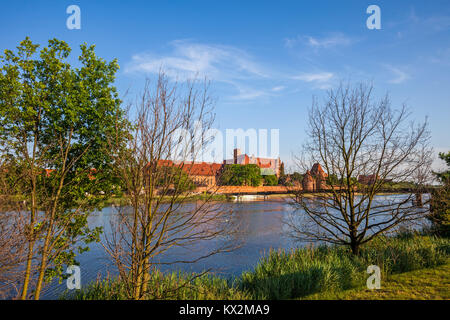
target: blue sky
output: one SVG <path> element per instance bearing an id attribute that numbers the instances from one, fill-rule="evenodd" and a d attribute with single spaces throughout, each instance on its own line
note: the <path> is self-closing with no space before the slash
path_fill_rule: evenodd
<path id="1" fill-rule="evenodd" d="M 55 37 L 67 41 L 73 49 L 74 59 L 81 43 L 95 44 L 97 54 L 107 60 L 118 58 L 120 68 L 116 84 L 122 95 L 128 88 L 132 94 L 138 93 L 145 78 L 154 76 L 162 65 L 171 74 L 183 77 L 197 73 L 212 80 L 212 92 L 216 100 L 216 125 L 221 131 L 230 128 L 280 129 L 280 157 L 286 161 L 298 150 L 305 136 L 307 111 L 314 95 L 320 97 L 342 80 L 373 82 L 377 97 L 389 92 L 394 106 L 406 103 L 412 109 L 414 119 L 421 120 L 428 115 L 432 136 L 432 144 L 436 151 L 450 151 L 449 121 L 450 117 L 450 1 L 199 1 L 30 1 L 3 1 L 0 16 L 0 50 L 11 49 L 27 36 L 37 43 L 45 45 L 48 39 Z M 66 8 L 73 3 L 81 8 L 81 30 L 69 30 L 66 26 Z M 372 3 L 381 8 L 381 30 L 370 30 L 365 26 L 368 15 L 365 10 Z"/>

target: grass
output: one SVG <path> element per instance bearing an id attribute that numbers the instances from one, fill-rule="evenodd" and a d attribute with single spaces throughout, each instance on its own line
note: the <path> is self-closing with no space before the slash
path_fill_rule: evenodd
<path id="1" fill-rule="evenodd" d="M 204 275 L 196 277 L 195 275 L 175 272 L 164 274 L 158 271 L 152 274 L 152 279 L 149 287 L 153 288 L 153 298 L 206 300 L 211 299 L 223 300 L 268 299 L 376 299 L 375 295 L 387 299 L 412 299 L 424 297 L 448 298 L 450 247 L 450 239 L 419 235 L 404 235 L 393 238 L 380 237 L 363 246 L 360 255 L 355 258 L 346 247 L 326 246 L 303 248 L 290 251 L 272 251 L 260 260 L 253 270 L 242 273 L 239 277 L 229 280 L 214 276 Z M 116 280 L 104 280 L 93 284 L 72 295 L 62 296 L 67 299 L 127 299 L 123 285 Z M 368 265 L 377 265 L 381 268 L 382 289 L 375 292 L 364 289 L 369 276 L 366 272 Z"/>
<path id="2" fill-rule="evenodd" d="M 307 300 L 450 300 L 450 260 L 445 265 L 432 268 L 428 268 L 392 275 L 382 280 L 380 289 L 376 290 L 370 290 L 363 286 L 358 288 L 341 291 L 327 292 L 309 295 L 303 298 Z"/>
<path id="3" fill-rule="evenodd" d="M 293 299 L 321 292 L 335 292 L 347 290 L 364 284 L 368 276 L 366 270 L 369 265 L 376 265 L 380 267 L 382 275 L 391 275 L 426 268 L 435 267 L 446 263 L 446 259 L 450 253 L 450 240 L 426 236 L 403 236 L 395 238 L 380 237 L 362 247 L 360 256 L 354 257 L 347 248 L 339 247 L 324 247 L 299 249 L 289 252 L 282 251 L 272 252 L 261 260 L 254 270 L 242 274 L 240 284 L 242 289 L 250 292 L 255 299 Z"/>
<path id="4" fill-rule="evenodd" d="M 200 276 L 192 273 L 177 272 L 163 273 L 157 270 L 152 274 L 149 287 L 151 291 L 148 298 L 153 299 L 178 300 L 244 300 L 252 298 L 249 294 L 239 290 L 227 280 L 222 278 L 205 274 Z M 128 299 L 127 291 L 125 285 L 116 279 L 106 279 L 95 282 L 79 291 L 71 292 L 65 292 L 59 299 L 88 300 L 124 300 Z"/>

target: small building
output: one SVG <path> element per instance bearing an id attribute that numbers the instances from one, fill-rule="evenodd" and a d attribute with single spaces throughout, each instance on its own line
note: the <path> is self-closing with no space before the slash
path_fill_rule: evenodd
<path id="1" fill-rule="evenodd" d="M 197 186 L 213 187 L 218 185 L 218 181 L 224 165 L 217 163 L 210 163 L 203 162 L 199 163 L 187 164 L 183 168 Z"/>
<path id="2" fill-rule="evenodd" d="M 326 181 L 328 174 L 324 172 L 322 168 L 319 163 L 315 163 L 312 168 L 311 170 L 307 170 L 306 174 L 303 176 L 302 185 L 303 190 L 309 192 L 313 192 L 326 189 L 328 188 Z"/>
<path id="3" fill-rule="evenodd" d="M 308 192 L 312 192 L 316 190 L 316 182 L 312 175 L 311 174 L 310 170 L 307 170 L 307 171 L 303 177 L 302 183 L 302 187 L 304 191 Z"/>

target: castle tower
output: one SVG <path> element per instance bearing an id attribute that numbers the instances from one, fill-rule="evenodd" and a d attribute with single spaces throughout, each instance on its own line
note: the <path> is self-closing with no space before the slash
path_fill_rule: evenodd
<path id="1" fill-rule="evenodd" d="M 233 157 L 233 161 L 234 159 L 233 163 L 236 164 L 238 163 L 237 160 L 238 157 L 241 153 L 240 149 L 236 148 L 234 150 Z"/>
<path id="2" fill-rule="evenodd" d="M 328 175 L 326 174 L 322 168 L 319 163 L 315 163 L 312 168 L 311 170 L 311 174 L 315 179 L 316 184 L 315 186 L 317 190 L 321 190 L 326 189 L 326 179 Z"/>
<path id="3" fill-rule="evenodd" d="M 307 170 L 307 171 L 303 178 L 302 182 L 302 186 L 304 191 L 311 192 L 315 191 L 315 180 L 312 176 L 309 170 Z"/>

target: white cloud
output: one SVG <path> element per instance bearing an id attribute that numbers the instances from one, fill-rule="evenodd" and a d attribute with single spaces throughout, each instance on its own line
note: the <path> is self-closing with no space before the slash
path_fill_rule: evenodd
<path id="1" fill-rule="evenodd" d="M 237 90 L 238 88 L 239 94 L 230 97 L 231 100 L 252 100 L 267 95 L 267 92 L 262 90 L 258 90 L 250 88 L 246 88 L 237 86 Z"/>
<path id="2" fill-rule="evenodd" d="M 300 80 L 308 82 L 324 82 L 329 80 L 333 77 L 333 73 L 327 72 L 322 72 L 320 73 L 304 73 L 300 75 L 292 77 L 294 78 L 292 79 Z"/>
<path id="3" fill-rule="evenodd" d="M 291 39 L 285 39 L 285 43 L 286 47 L 291 48 L 299 44 L 303 44 L 315 49 L 336 47 L 337 46 L 345 46 L 349 45 L 354 41 L 348 37 L 341 33 L 335 33 L 328 36 L 320 38 L 316 37 L 308 36 L 299 36 L 295 38 Z"/>
<path id="4" fill-rule="evenodd" d="M 285 89 L 285 86 L 276 86 L 272 88 L 271 91 L 276 92 L 277 92 L 281 91 Z"/>
<path id="5" fill-rule="evenodd" d="M 233 87 L 237 91 L 236 95 L 228 97 L 233 100 L 248 100 L 257 98 L 266 95 L 271 89 L 264 90 L 251 88 L 250 81 L 256 82 L 262 80 L 267 80 L 269 77 L 268 72 L 259 64 L 255 62 L 253 57 L 243 50 L 230 46 L 197 43 L 187 40 L 176 40 L 169 43 L 170 51 L 164 55 L 151 53 L 141 53 L 133 55 L 131 61 L 125 68 L 125 72 L 131 74 L 133 73 L 156 74 L 162 69 L 170 77 L 174 79 L 204 78 Z"/>
<path id="6" fill-rule="evenodd" d="M 177 40 L 171 42 L 172 51 L 166 55 L 159 55 L 144 53 L 137 54 L 133 56 L 131 61 L 126 68 L 126 72 L 158 73 L 162 67 L 169 76 L 174 77 L 190 78 L 195 76 L 206 77 L 212 80 L 228 82 L 238 79 L 253 77 L 268 77 L 262 68 L 257 64 L 253 60 L 247 53 L 241 50 L 230 46 L 201 44 L 185 40 Z"/>
<path id="7" fill-rule="evenodd" d="M 327 89 L 331 87 L 330 81 L 334 78 L 334 74 L 330 72 L 319 72 L 317 73 L 303 73 L 299 75 L 292 77 L 292 79 L 297 80 L 299 80 L 310 83 L 313 83 L 315 88 L 323 89 Z"/>
<path id="8" fill-rule="evenodd" d="M 402 83 L 407 80 L 410 79 L 410 75 L 404 71 L 397 67 L 389 66 L 389 65 L 385 67 L 390 70 L 393 74 L 394 76 L 395 77 L 389 80 L 388 81 L 388 82 L 394 84 L 398 84 Z"/>

